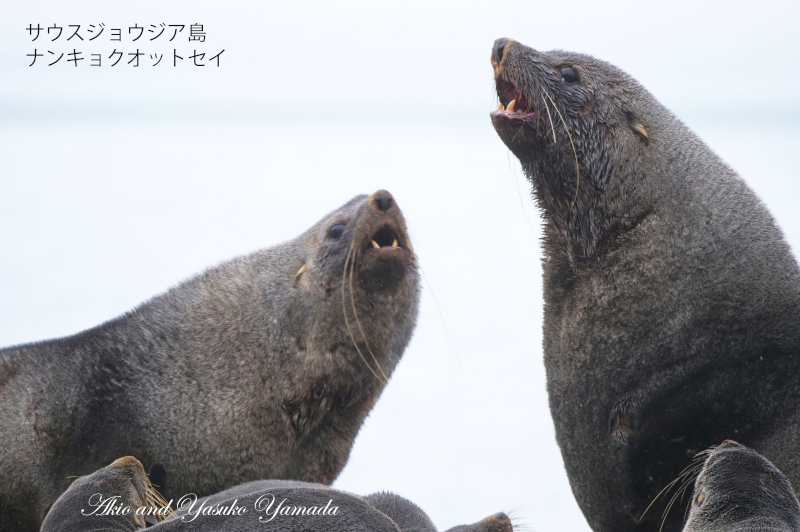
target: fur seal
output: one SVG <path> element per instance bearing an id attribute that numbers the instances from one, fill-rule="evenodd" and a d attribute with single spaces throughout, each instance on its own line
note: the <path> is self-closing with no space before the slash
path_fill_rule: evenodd
<path id="1" fill-rule="evenodd" d="M 509 39 L 497 39 L 490 56 L 501 106 L 490 114 L 496 133 L 520 161 L 543 217 L 544 358 L 551 415 L 572 490 L 590 526 L 596 531 L 659 530 L 658 510 L 639 520 L 651 500 L 688 465 L 694 453 L 724 439 L 737 439 L 766 456 L 796 485 L 800 485 L 800 392 L 800 272 L 789 248 L 768 210 L 736 173 L 633 78 L 608 63 L 586 55 L 562 51 L 540 52 Z M 664 530 L 680 530 L 681 520 L 676 516 L 665 524 Z"/>
<path id="2" fill-rule="evenodd" d="M 0 530 L 37 530 L 49 507 L 68 486 L 68 476 L 86 475 L 122 455 L 135 455 L 163 483 L 158 487 L 167 498 L 190 491 L 202 496 L 244 482 L 265 477 L 331 483 L 343 467 L 360 426 L 377 399 L 412 336 L 418 311 L 419 279 L 417 263 L 399 206 L 386 190 L 358 196 L 331 213 L 295 239 L 212 268 L 118 318 L 71 337 L 8 348 L 0 352 Z"/>
<path id="3" fill-rule="evenodd" d="M 727 441 L 718 447 L 707 457 L 694 485 L 694 490 L 687 521 L 682 532 L 754 532 L 758 531 L 795 532 L 800 530 L 800 505 L 787 479 L 773 464 L 751 449 L 732 441 Z"/>
<path id="4" fill-rule="evenodd" d="M 163 508 L 167 504 L 152 486 L 140 462 L 133 457 L 127 456 L 119 459 L 92 474 L 74 480 L 65 494 L 60 497 L 49 511 L 42 524 L 41 530 L 51 531 L 108 530 L 128 531 L 146 528 L 146 519 L 144 515 L 135 513 L 135 508 Z M 81 510 L 89 512 L 99 504 L 98 493 L 105 499 L 111 498 L 120 501 L 119 506 L 130 506 L 134 511 L 122 514 L 97 515 L 84 515 Z"/>
<path id="5" fill-rule="evenodd" d="M 150 528 L 154 532 L 198 532 L 226 530 L 233 532 L 248 532 L 262 530 L 297 532 L 305 530 L 324 530 L 330 532 L 372 531 L 379 532 L 437 532 L 435 527 L 424 511 L 410 501 L 393 493 L 381 492 L 362 497 L 318 484 L 294 481 L 265 480 L 246 483 L 204 498 L 191 498 L 182 503 L 177 515 Z M 44 521 L 41 532 L 78 532 L 96 530 L 107 532 L 126 532 L 145 528 L 143 521 L 136 516 L 137 508 L 161 508 L 167 502 L 148 499 L 147 494 L 154 493 L 140 463 L 130 456 L 75 481 L 58 499 Z M 453 528 L 447 532 L 514 532 L 506 514 L 499 513 L 472 525 L 464 525 Z M 116 508 L 131 508 L 127 514 L 101 515 L 107 507 L 98 501 L 118 496 Z M 278 511 L 282 508 L 328 508 L 325 512 L 302 515 Z M 223 516 L 201 510 L 201 508 L 223 508 Z"/>

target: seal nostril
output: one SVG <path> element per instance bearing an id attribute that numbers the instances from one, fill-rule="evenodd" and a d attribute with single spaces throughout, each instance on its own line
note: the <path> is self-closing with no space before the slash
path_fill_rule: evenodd
<path id="1" fill-rule="evenodd" d="M 386 212 L 392 208 L 393 202 L 393 197 L 387 190 L 381 190 L 373 194 L 373 198 L 374 204 L 377 209 L 382 212 Z"/>
<path id="2" fill-rule="evenodd" d="M 504 53 L 505 47 L 509 39 L 507 38 L 498 38 L 494 43 L 492 50 L 492 58 L 495 63 L 499 65 L 502 60 Z"/>
<path id="3" fill-rule="evenodd" d="M 501 520 L 507 520 L 508 518 L 508 516 L 503 512 L 499 512 L 493 515 L 494 519 Z"/>

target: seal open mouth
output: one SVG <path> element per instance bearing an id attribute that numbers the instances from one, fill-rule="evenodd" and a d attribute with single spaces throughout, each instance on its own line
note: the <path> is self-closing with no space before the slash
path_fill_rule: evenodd
<path id="1" fill-rule="evenodd" d="M 363 244 L 359 262 L 359 269 L 362 282 L 373 289 L 381 291 L 390 288 L 394 288 L 404 276 L 409 256 L 408 252 L 404 247 L 405 243 L 404 234 L 401 230 L 395 228 L 390 221 L 381 225 Z"/>
<path id="2" fill-rule="evenodd" d="M 491 115 L 504 115 L 510 118 L 523 118 L 536 116 L 535 108 L 521 90 L 517 88 L 515 84 L 502 76 L 498 75 L 496 79 L 496 89 L 500 103 L 497 109 Z"/>
<path id="3" fill-rule="evenodd" d="M 503 38 L 496 40 L 492 50 L 491 61 L 495 76 L 496 90 L 500 103 L 496 111 L 491 112 L 492 117 L 505 116 L 512 119 L 529 118 L 536 115 L 535 106 L 508 76 L 509 65 L 505 61 L 506 46 L 512 42 L 508 39 Z"/>
<path id="4" fill-rule="evenodd" d="M 369 290 L 376 291 L 394 290 L 398 286 L 414 256 L 409 241 L 403 218 L 393 197 L 385 189 L 372 194 L 369 208 L 364 212 L 361 227 L 356 233 L 355 242 L 359 252 L 356 259 L 357 266 L 363 287 Z"/>
<path id="5" fill-rule="evenodd" d="M 369 244 L 365 247 L 364 252 L 371 249 L 383 250 L 387 251 L 394 248 L 400 248 L 398 232 L 393 229 L 390 224 L 385 224 L 376 231 L 372 236 Z"/>

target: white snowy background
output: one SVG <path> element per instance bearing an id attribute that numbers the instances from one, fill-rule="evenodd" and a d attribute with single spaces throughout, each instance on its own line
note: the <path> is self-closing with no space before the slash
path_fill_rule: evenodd
<path id="1" fill-rule="evenodd" d="M 396 195 L 426 276 L 417 332 L 384 395 L 362 428 L 349 462 L 334 486 L 360 494 L 392 490 L 420 504 L 441 529 L 516 508 L 518 519 L 537 531 L 589 530 L 571 494 L 555 440 L 547 403 L 541 343 L 542 302 L 538 215 L 518 164 L 492 130 L 488 112 L 496 106 L 489 56 L 494 38 L 510 37 L 540 49 L 560 48 L 594 54 L 628 71 L 706 140 L 755 189 L 777 219 L 796 253 L 800 248 L 800 88 L 800 4 L 794 2 L 452 1 L 377 2 L 190 0 L 120 2 L 58 0 L 3 1 L 0 22 L 0 346 L 72 334 L 116 316 L 211 265 L 292 238 L 352 196 L 385 188 Z M 213 54 L 224 48 L 220 68 L 170 64 L 173 47 L 185 58 L 195 48 L 184 31 L 175 41 L 129 42 L 128 26 L 203 23 L 208 39 L 196 49 Z M 126 64 L 74 67 L 64 59 L 50 68 L 48 51 L 96 53 L 135 52 L 137 47 L 145 53 L 164 53 L 162 63 L 152 68 L 146 55 L 138 69 Z M 66 42 L 68 24 L 122 27 L 122 41 Z M 65 35 L 51 43 L 46 33 L 32 43 L 27 26 L 64 26 Z M 34 49 L 47 55 L 29 68 Z"/>

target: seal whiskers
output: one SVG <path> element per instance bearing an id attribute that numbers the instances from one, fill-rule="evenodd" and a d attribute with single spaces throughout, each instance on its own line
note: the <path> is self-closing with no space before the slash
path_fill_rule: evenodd
<path id="1" fill-rule="evenodd" d="M 661 531 L 668 515 L 679 494 L 683 501 L 683 496 L 688 488 L 700 473 L 705 462 L 705 456 L 712 452 L 715 446 L 698 453 L 694 457 L 691 464 L 684 469 L 680 474 L 656 495 L 640 517 L 639 522 L 643 519 L 645 515 L 662 494 L 666 494 L 676 485 L 678 485 L 676 492 L 670 499 L 665 509 L 662 514 L 662 521 L 659 531 Z"/>
<path id="2" fill-rule="evenodd" d="M 341 287 L 342 303 L 342 307 L 343 315 L 347 331 L 353 343 L 355 349 L 366 366 L 379 382 L 383 382 L 381 378 L 374 370 L 368 362 L 361 351 L 351 329 L 347 315 L 345 292 L 348 267 L 350 264 L 351 272 L 354 267 L 351 261 L 352 254 L 355 247 L 355 242 L 352 242 L 347 254 L 343 270 Z M 352 292 L 352 284 L 350 284 L 351 294 Z M 353 302 L 353 310 L 355 306 Z"/>
<path id="3" fill-rule="evenodd" d="M 554 144 L 557 143 L 556 133 L 553 122 L 551 113 L 550 112 L 549 107 L 546 100 L 543 97 L 541 100 L 546 110 L 553 135 L 553 140 Z M 537 124 L 537 131 L 538 129 L 538 122 Z"/>
<path id="4" fill-rule="evenodd" d="M 382 382 L 388 382 L 388 378 L 381 367 L 375 355 L 370 346 L 357 313 L 355 301 L 355 294 L 353 288 L 353 281 L 355 268 L 360 258 L 360 253 L 358 249 L 356 249 L 356 255 L 354 256 L 353 263 L 350 270 L 350 279 L 349 283 L 351 302 L 355 320 L 366 347 L 377 367 L 384 379 Z"/>
<path id="5" fill-rule="evenodd" d="M 553 107 L 561 120 L 570 141 L 575 160 L 576 176 L 576 188 L 570 209 L 573 208 L 578 196 L 580 181 L 580 166 L 573 138 L 569 128 L 561 113 L 552 98 L 546 90 L 542 89 L 543 92 L 553 105 Z M 552 117 L 551 119 L 551 126 L 552 124 Z M 555 134 L 554 136 L 554 143 L 555 141 Z"/>

